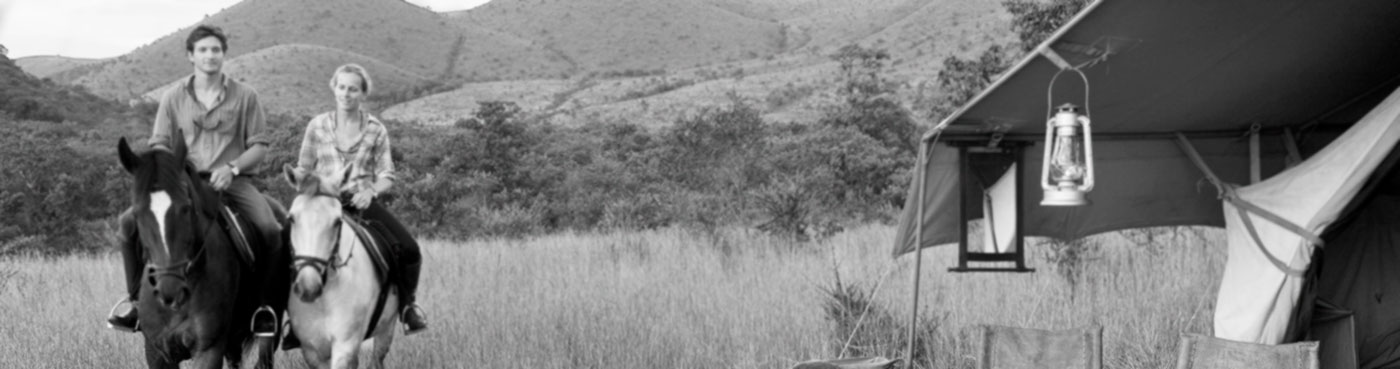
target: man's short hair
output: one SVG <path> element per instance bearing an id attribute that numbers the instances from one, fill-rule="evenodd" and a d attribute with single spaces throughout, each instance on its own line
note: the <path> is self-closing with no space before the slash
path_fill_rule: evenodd
<path id="1" fill-rule="evenodd" d="M 194 44 L 198 41 L 211 36 L 216 38 L 220 41 L 222 50 L 226 52 L 228 51 L 226 34 L 218 27 L 205 25 L 199 25 L 189 33 L 185 43 L 187 52 L 193 52 L 194 48 Z"/>

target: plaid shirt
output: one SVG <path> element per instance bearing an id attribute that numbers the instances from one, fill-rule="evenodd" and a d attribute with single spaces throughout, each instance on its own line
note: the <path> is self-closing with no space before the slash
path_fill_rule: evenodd
<path id="1" fill-rule="evenodd" d="M 354 193 L 371 187 L 379 178 L 396 179 L 387 129 L 375 118 L 367 114 L 359 139 L 351 146 L 343 150 L 337 146 L 335 130 L 335 111 L 318 115 L 309 122 L 306 128 L 298 159 L 298 167 L 322 178 L 336 178 L 348 164 L 352 167 L 349 181 L 341 185 L 341 190 L 347 193 Z"/>

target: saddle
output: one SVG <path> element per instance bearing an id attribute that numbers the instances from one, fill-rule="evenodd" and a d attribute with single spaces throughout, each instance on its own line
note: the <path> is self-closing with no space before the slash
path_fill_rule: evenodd
<path id="1" fill-rule="evenodd" d="M 370 338 L 375 331 L 378 322 L 384 311 L 392 282 L 396 280 L 392 273 L 397 272 L 390 267 L 396 264 L 397 257 L 396 253 L 398 241 L 389 230 L 379 223 L 363 219 L 353 214 L 342 217 L 342 226 L 348 226 L 364 246 L 382 285 L 371 316 L 365 338 Z"/>
<path id="2" fill-rule="evenodd" d="M 226 204 L 220 204 L 218 222 L 222 228 L 226 230 L 232 241 L 235 250 L 241 261 L 247 266 L 252 267 L 256 267 L 256 256 L 250 240 L 256 238 L 261 238 L 261 236 L 252 223 L 247 220 L 240 214 L 234 211 L 233 208 Z"/>
<path id="3" fill-rule="evenodd" d="M 391 233 L 380 224 L 362 219 L 356 216 L 345 216 L 342 224 L 349 227 L 364 246 L 375 267 L 375 271 L 381 276 L 381 280 L 395 272 L 391 267 L 396 258 L 396 247 L 390 247 L 398 242 Z"/>

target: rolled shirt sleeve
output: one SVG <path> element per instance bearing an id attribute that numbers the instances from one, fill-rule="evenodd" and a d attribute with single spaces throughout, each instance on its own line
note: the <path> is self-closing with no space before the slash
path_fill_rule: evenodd
<path id="1" fill-rule="evenodd" d="M 375 180 L 386 179 L 393 181 L 397 180 L 395 169 L 391 153 L 391 147 L 387 128 L 380 123 L 381 131 L 376 138 L 374 145 L 374 150 L 373 155 L 375 155 L 377 165 L 374 171 Z"/>
<path id="2" fill-rule="evenodd" d="M 297 167 L 308 173 L 313 173 L 317 167 L 318 161 L 316 139 L 315 141 L 317 127 L 318 118 L 313 118 L 306 126 L 303 137 L 298 156 Z"/>
<path id="3" fill-rule="evenodd" d="M 268 131 L 264 112 L 258 100 L 258 96 L 255 91 L 251 91 L 245 103 L 244 112 L 245 119 L 244 126 L 246 137 L 245 146 L 250 147 L 260 144 L 270 148 L 272 143 L 271 138 Z"/>

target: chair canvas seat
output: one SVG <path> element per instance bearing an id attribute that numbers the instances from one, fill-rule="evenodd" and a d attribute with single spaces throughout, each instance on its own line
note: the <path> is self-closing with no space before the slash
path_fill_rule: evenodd
<path id="1" fill-rule="evenodd" d="M 979 369 L 1102 369 L 1102 327 L 1098 326 L 1066 330 L 1053 330 L 987 325 L 979 326 L 982 334 Z"/>
<path id="2" fill-rule="evenodd" d="M 1243 369 L 1254 368 L 1285 369 L 1318 369 L 1318 343 L 1313 341 L 1276 345 L 1267 345 L 1235 341 L 1192 333 L 1182 334 L 1179 350 L 1177 369 Z"/>

